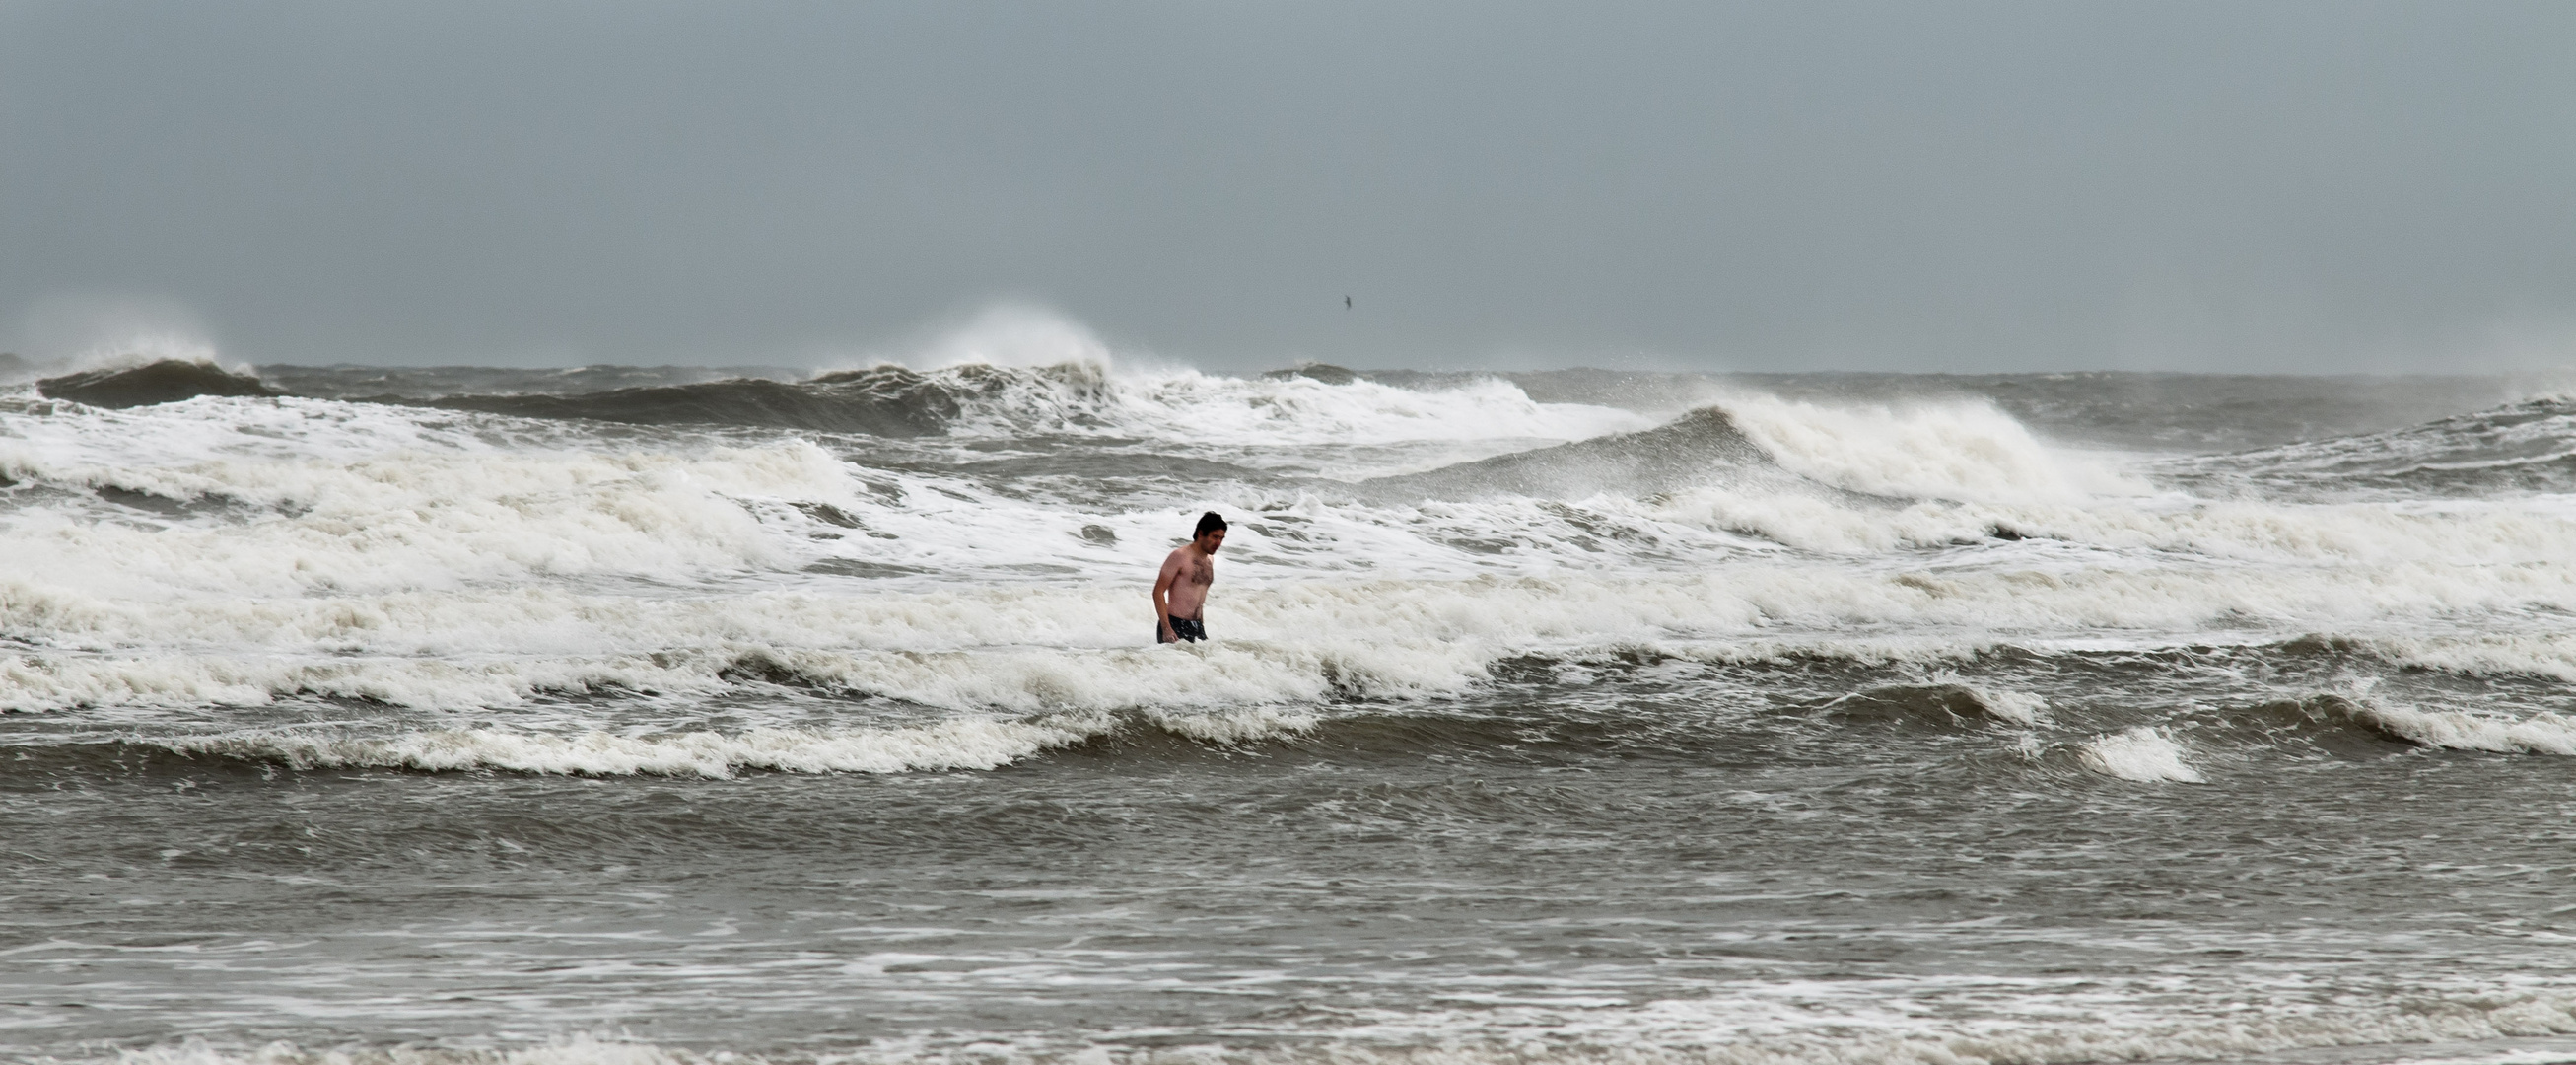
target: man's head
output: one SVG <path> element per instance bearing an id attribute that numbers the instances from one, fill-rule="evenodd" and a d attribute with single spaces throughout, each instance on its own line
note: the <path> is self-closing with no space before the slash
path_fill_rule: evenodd
<path id="1" fill-rule="evenodd" d="M 1213 554 L 1222 544 L 1228 527 L 1226 522 L 1217 512 L 1210 511 L 1204 513 L 1199 520 L 1192 539 L 1200 549 Z"/>

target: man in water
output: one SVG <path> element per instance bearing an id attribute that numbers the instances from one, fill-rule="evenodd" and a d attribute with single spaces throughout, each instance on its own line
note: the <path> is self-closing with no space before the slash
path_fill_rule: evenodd
<path id="1" fill-rule="evenodd" d="M 1205 640 L 1203 614 L 1205 601 L 1214 577 L 1214 557 L 1226 537 L 1227 524 L 1219 514 L 1210 510 L 1199 519 L 1192 541 L 1167 556 L 1151 592 L 1158 616 L 1157 643 Z"/>

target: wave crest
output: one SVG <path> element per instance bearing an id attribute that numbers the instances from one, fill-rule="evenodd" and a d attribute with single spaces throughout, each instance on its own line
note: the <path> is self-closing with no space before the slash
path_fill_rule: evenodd
<path id="1" fill-rule="evenodd" d="M 95 407 L 119 409 L 183 401 L 201 396 L 234 397 L 277 397 L 285 394 L 249 373 L 229 371 L 208 360 L 163 359 L 139 365 L 86 370 L 38 380 L 35 389 L 46 398 L 72 401 Z"/>
<path id="2" fill-rule="evenodd" d="M 2311 721 L 2350 724 L 2380 738 L 2419 747 L 2510 754 L 2576 755 L 2576 719 L 2545 711 L 2526 718 L 2495 717 L 2452 711 L 2418 709 L 2389 705 L 2370 698 L 2325 694 L 2291 702 L 2269 704 L 2268 709 L 2297 715 Z"/>
<path id="3" fill-rule="evenodd" d="M 2088 770 L 2121 779 L 2140 782 L 2205 783 L 2205 776 L 2185 762 L 2183 748 L 2158 728 L 2139 726 L 2088 741 L 2079 748 L 2078 761 Z"/>
<path id="4" fill-rule="evenodd" d="M 180 754 L 282 764 L 298 769 L 366 767 L 435 772 L 491 771 L 590 776 L 690 776 L 720 779 L 745 771 L 890 774 L 911 772 L 996 769 L 1041 753 L 1144 728 L 1189 741 L 1229 746 L 1281 738 L 1310 730 L 1317 720 L 1309 713 L 1270 707 L 1208 712 L 1159 710 L 1137 716 L 1096 713 L 1052 714 L 1017 720 L 970 718 L 903 726 L 831 729 L 757 728 L 737 733 L 702 730 L 630 736 L 601 730 L 555 733 L 489 727 L 437 729 L 369 737 L 281 731 L 186 737 L 133 737 L 126 742 Z"/>

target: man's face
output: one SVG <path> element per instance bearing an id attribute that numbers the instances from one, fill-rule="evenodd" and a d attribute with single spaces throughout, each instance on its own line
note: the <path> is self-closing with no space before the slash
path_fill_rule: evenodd
<path id="1" fill-rule="evenodd" d="M 1213 555 L 1220 548 L 1226 536 L 1226 529 L 1217 529 L 1209 532 L 1199 538 L 1197 542 L 1199 548 L 1205 553 Z"/>

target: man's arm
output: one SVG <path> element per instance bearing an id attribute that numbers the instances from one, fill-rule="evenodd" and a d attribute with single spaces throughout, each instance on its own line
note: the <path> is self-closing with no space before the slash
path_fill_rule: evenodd
<path id="1" fill-rule="evenodd" d="M 1165 560 L 1151 593 L 1156 610 L 1159 630 L 1168 640 L 1177 641 L 1177 635 L 1171 630 L 1169 622 L 1169 591 L 1180 575 L 1179 553 L 1175 552 Z"/>

